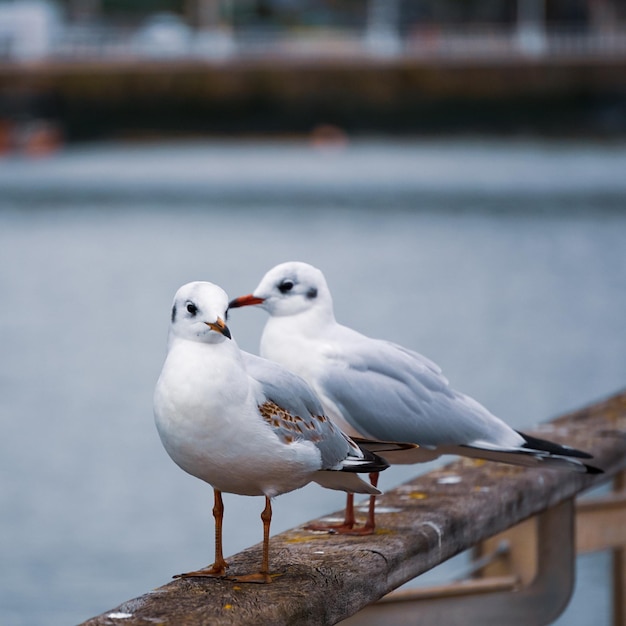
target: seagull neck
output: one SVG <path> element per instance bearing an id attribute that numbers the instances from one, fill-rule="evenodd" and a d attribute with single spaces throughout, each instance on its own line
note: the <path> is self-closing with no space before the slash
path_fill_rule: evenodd
<path id="1" fill-rule="evenodd" d="M 270 318 L 272 320 L 276 320 L 283 330 L 292 330 L 298 333 L 315 335 L 319 333 L 320 329 L 324 329 L 336 323 L 332 308 L 318 306 L 301 312 L 294 315 L 280 317 Z"/>
<path id="2" fill-rule="evenodd" d="M 203 361 L 212 360 L 221 360 L 226 359 L 238 365 L 243 362 L 240 350 L 237 344 L 234 340 L 225 338 L 214 342 L 208 342 L 198 341 L 183 337 L 171 336 L 169 342 L 169 352 L 180 350 L 187 354 L 192 354 Z"/>
<path id="3" fill-rule="evenodd" d="M 246 387 L 248 382 L 241 352 L 234 340 L 226 339 L 219 343 L 204 343 L 178 337 L 171 342 L 166 362 L 168 366 L 180 376 L 205 381 L 201 384 L 206 387 L 220 387 L 227 382 L 232 383 L 237 382 L 235 386 L 242 390 Z"/>

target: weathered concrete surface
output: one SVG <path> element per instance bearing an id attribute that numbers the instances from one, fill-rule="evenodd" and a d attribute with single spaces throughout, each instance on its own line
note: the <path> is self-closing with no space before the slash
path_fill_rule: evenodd
<path id="1" fill-rule="evenodd" d="M 464 459 L 410 481 L 379 498 L 378 533 L 371 537 L 350 537 L 313 533 L 296 527 L 271 539 L 271 568 L 278 575 L 271 585 L 244 585 L 216 579 L 195 579 L 177 580 L 85 622 L 84 626 L 126 625 L 133 626 L 152 624 L 196 626 L 265 624 L 334 624 L 407 581 L 452 556 L 542 510 L 606 480 L 626 466 L 626 392 L 546 424 L 535 434 L 587 450 L 594 455 L 594 462 L 607 473 L 593 476 L 545 469 L 527 469 Z M 253 572 L 261 560 L 261 546 L 257 545 L 229 558 L 231 574 Z"/>

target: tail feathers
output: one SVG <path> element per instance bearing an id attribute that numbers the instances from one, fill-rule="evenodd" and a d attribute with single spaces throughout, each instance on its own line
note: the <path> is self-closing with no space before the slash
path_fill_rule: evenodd
<path id="1" fill-rule="evenodd" d="M 357 473 L 378 473 L 388 468 L 389 464 L 383 459 L 367 449 L 359 446 L 353 440 L 342 433 L 349 445 L 351 450 L 345 458 L 334 468 L 316 472 L 314 481 L 326 488 L 345 491 L 349 493 L 358 493 L 376 495 L 381 493 L 378 489 L 362 480 Z"/>
<path id="2" fill-rule="evenodd" d="M 314 481 L 323 487 L 330 489 L 339 490 L 351 493 L 357 493 L 373 495 L 381 495 L 380 491 L 371 485 L 362 480 L 356 473 L 349 472 L 326 470 L 321 470 L 315 473 Z"/>
<path id="3" fill-rule="evenodd" d="M 461 445 L 453 453 L 468 457 L 501 462 L 509 464 L 533 467 L 547 466 L 551 468 L 590 474 L 604 473 L 601 469 L 587 464 L 575 458 L 562 454 L 555 454 L 545 450 L 531 448 L 528 441 L 523 447 L 510 449 L 483 448 L 478 446 Z M 584 458 L 590 458 L 583 452 Z"/>

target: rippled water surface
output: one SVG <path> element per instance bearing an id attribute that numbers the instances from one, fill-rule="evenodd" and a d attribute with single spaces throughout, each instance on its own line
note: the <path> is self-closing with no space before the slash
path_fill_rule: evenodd
<path id="1" fill-rule="evenodd" d="M 170 304 L 174 291 L 185 281 L 204 279 L 219 283 L 233 296 L 251 292 L 265 271 L 278 262 L 299 258 L 323 268 L 332 290 L 338 319 L 368 334 L 393 340 L 420 351 L 441 365 L 454 386 L 470 394 L 519 429 L 621 390 L 626 378 L 626 145 L 522 142 L 461 142 L 395 143 L 367 141 L 334 151 L 314 150 L 304 144 L 190 144 L 131 147 L 114 145 L 72 149 L 44 161 L 0 160 L 0 420 L 0 623 L 15 626 L 74 624 L 166 582 L 172 574 L 210 563 L 213 549 L 210 488 L 180 471 L 165 455 L 153 425 L 151 396 L 164 356 Z M 604 554 L 579 558 L 578 590 L 560 624 L 609 626 L 608 561 Z M 343 495 L 312 486 L 276 499 L 273 533 L 342 507 Z M 226 496 L 225 549 L 228 555 L 260 540 L 262 499 Z M 243 348 L 256 352 L 264 318 L 263 311 L 243 310 L 232 315 L 229 326 Z M 382 476 L 383 487 L 392 487 L 421 469 L 394 468 Z M 430 574 L 430 579 L 444 580 L 455 573 L 454 563 Z"/>

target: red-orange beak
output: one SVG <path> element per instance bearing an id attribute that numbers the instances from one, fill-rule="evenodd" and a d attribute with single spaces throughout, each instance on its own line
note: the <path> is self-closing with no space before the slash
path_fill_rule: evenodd
<path id="1" fill-rule="evenodd" d="M 229 308 L 237 308 L 245 306 L 256 305 L 261 304 L 265 301 L 263 298 L 256 297 L 251 294 L 249 294 L 234 299 L 229 302 Z"/>

